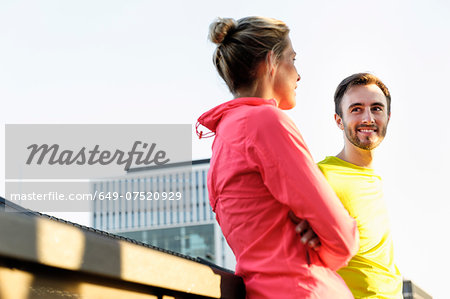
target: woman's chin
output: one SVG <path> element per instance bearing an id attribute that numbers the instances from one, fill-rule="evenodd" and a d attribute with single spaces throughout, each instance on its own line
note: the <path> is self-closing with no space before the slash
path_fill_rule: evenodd
<path id="1" fill-rule="evenodd" d="M 278 105 L 278 109 L 279 108 L 283 110 L 288 110 L 292 109 L 296 106 L 296 102 L 295 100 L 293 101 L 286 102 L 282 102 Z"/>

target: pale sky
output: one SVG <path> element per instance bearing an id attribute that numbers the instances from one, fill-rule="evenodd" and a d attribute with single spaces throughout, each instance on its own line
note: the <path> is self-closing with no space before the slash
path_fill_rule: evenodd
<path id="1" fill-rule="evenodd" d="M 447 219 L 450 214 L 449 173 L 450 134 L 447 129 L 450 109 L 450 97 L 447 89 L 450 70 L 450 5 L 448 1 L 298 1 L 182 1 L 19 1 L 1 0 L 0 7 L 0 78 L 1 119 L 3 124 L 26 123 L 105 123 L 118 124 L 137 123 L 148 124 L 194 123 L 200 114 L 231 97 L 212 65 L 211 58 L 214 47 L 207 39 L 208 26 L 217 16 L 238 18 L 251 15 L 274 17 L 285 21 L 291 29 L 291 38 L 297 54 L 297 68 L 302 77 L 297 92 L 297 107 L 288 112 L 300 129 L 314 157 L 318 161 L 327 155 L 336 155 L 342 145 L 342 135 L 333 122 L 333 93 L 338 83 L 345 77 L 356 72 L 369 71 L 380 77 L 390 89 L 392 96 L 392 115 L 387 137 L 378 150 L 377 167 L 383 178 L 394 237 L 397 263 L 404 277 L 412 280 L 436 298 L 444 298 L 448 292 L 444 277 L 450 268 L 450 261 L 446 258 L 450 249 Z M 193 140 L 193 159 L 210 158 L 210 140 Z M 67 215 L 71 221 L 86 222 L 80 215 Z M 0 147 L 0 164 L 4 169 L 4 148 Z M 1 183 L 0 194 L 4 194 L 4 187 Z M 0 135 L 4 141 L 4 126 Z"/>

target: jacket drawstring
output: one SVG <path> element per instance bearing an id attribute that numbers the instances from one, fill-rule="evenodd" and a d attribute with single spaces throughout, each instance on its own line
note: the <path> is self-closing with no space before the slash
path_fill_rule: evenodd
<path id="1" fill-rule="evenodd" d="M 200 125 L 201 124 L 197 121 L 195 129 L 196 129 L 196 133 L 200 140 L 202 138 L 207 138 L 214 137 L 215 135 L 215 133 L 211 131 L 204 134 L 203 131 L 199 131 L 198 128 Z"/>

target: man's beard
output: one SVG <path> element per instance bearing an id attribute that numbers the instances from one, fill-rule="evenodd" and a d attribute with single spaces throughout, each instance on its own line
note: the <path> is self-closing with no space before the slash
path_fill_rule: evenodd
<path id="1" fill-rule="evenodd" d="M 361 149 L 366 150 L 372 150 L 374 149 L 381 143 L 385 136 L 387 131 L 387 125 L 384 126 L 380 128 L 380 127 L 374 125 L 370 126 L 364 125 L 357 126 L 354 130 L 348 128 L 344 122 L 344 131 L 347 139 L 355 146 Z M 378 130 L 374 133 L 379 137 L 374 141 L 370 141 L 370 137 L 365 138 L 365 140 L 361 140 L 358 136 L 358 128 L 361 127 L 368 127 Z"/>

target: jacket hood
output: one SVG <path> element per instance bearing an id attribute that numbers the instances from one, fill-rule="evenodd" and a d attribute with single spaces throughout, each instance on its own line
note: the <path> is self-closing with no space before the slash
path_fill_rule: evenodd
<path id="1" fill-rule="evenodd" d="M 273 99 L 266 99 L 255 97 L 247 97 L 241 98 L 234 99 L 217 106 L 201 115 L 198 119 L 196 130 L 200 124 L 212 131 L 205 134 L 201 131 L 200 132 L 197 130 L 197 134 L 199 138 L 206 137 L 212 137 L 211 132 L 215 133 L 216 129 L 222 118 L 225 113 L 233 109 L 246 105 L 252 106 L 269 105 L 276 106 L 277 102 Z"/>

